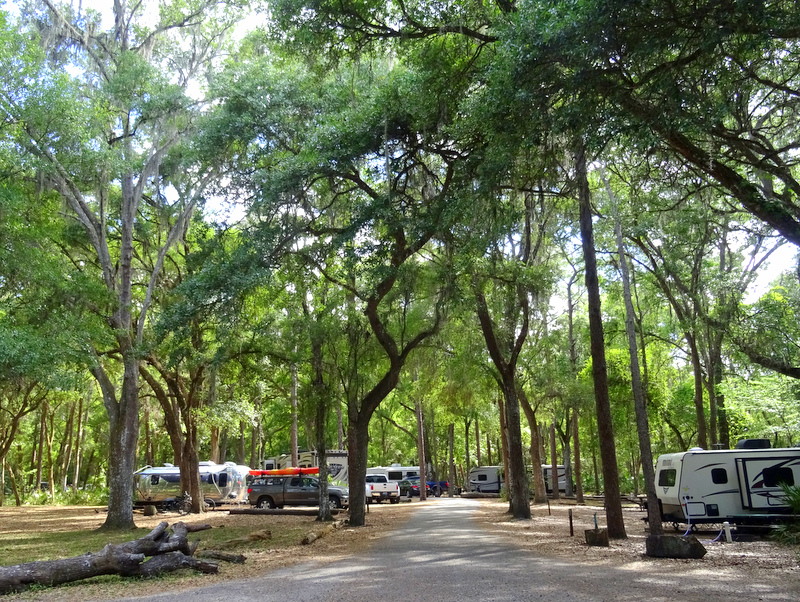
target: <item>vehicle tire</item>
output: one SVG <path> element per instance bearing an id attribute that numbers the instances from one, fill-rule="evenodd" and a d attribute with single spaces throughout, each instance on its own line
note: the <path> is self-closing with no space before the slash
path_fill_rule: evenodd
<path id="1" fill-rule="evenodd" d="M 340 509 L 342 506 L 340 498 L 339 498 L 335 496 L 330 496 L 329 499 L 329 503 L 330 507 L 336 509 Z"/>
<path id="2" fill-rule="evenodd" d="M 367 498 L 366 500 L 366 504 L 371 504 L 372 502 L 372 498 Z"/>
<path id="3" fill-rule="evenodd" d="M 267 496 L 261 496 L 257 501 L 256 507 L 264 509 L 264 508 L 275 509 L 276 507 L 274 501 L 271 497 Z"/>
<path id="4" fill-rule="evenodd" d="M 216 504 L 213 500 L 206 498 L 204 501 L 204 507 L 205 511 L 212 511 L 216 508 Z"/>
<path id="5" fill-rule="evenodd" d="M 399 497 L 397 498 L 391 498 L 391 502 L 392 504 L 396 504 L 399 503 Z"/>

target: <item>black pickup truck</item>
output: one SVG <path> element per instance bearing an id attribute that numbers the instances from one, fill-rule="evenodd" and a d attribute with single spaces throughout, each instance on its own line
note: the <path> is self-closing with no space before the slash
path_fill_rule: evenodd
<path id="1" fill-rule="evenodd" d="M 248 489 L 248 499 L 250 504 L 259 508 L 281 508 L 285 506 L 319 506 L 319 482 L 316 477 L 304 476 L 265 476 L 254 479 Z M 328 490 L 328 495 L 331 507 L 336 508 L 348 507 L 349 503 L 349 488 L 329 485 Z"/>

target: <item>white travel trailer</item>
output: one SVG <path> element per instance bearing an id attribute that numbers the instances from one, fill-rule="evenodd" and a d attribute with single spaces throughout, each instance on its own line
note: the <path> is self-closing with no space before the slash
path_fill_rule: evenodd
<path id="1" fill-rule="evenodd" d="M 419 476 L 420 472 L 419 466 L 402 466 L 399 464 L 393 464 L 390 466 L 380 466 L 367 468 L 366 474 L 382 474 L 386 476 L 389 481 L 400 481 L 410 476 Z"/>
<path id="2" fill-rule="evenodd" d="M 666 522 L 692 524 L 728 522 L 743 525 L 771 524 L 785 518 L 790 511 L 781 486 L 800 484 L 800 448 L 753 448 L 748 441 L 742 441 L 732 450 L 702 450 L 698 448 L 683 452 L 658 456 L 656 467 L 656 489 L 662 520 Z"/>
<path id="3" fill-rule="evenodd" d="M 206 503 L 216 505 L 223 504 L 244 503 L 247 497 L 247 477 L 251 468 L 230 462 L 219 464 L 207 461 L 199 463 L 200 483 L 201 492 Z M 169 463 L 158 467 L 146 466 L 134 472 L 134 505 L 154 504 L 159 505 L 169 504 L 182 494 L 180 483 L 180 468 Z"/>
<path id="4" fill-rule="evenodd" d="M 556 466 L 558 482 L 558 488 L 560 493 L 566 493 L 566 487 L 567 483 L 566 474 L 566 470 L 564 465 L 558 465 Z M 541 465 L 546 491 L 548 493 L 552 493 L 552 465 L 546 464 Z"/>
<path id="5" fill-rule="evenodd" d="M 471 492 L 488 493 L 499 493 L 503 485 L 503 466 L 478 466 L 472 468 L 468 474 L 467 485 L 467 491 Z"/>

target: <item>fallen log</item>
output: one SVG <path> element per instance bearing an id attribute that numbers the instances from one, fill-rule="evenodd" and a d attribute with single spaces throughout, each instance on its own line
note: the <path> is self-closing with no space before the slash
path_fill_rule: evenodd
<path id="1" fill-rule="evenodd" d="M 22 591 L 36 585 L 43 586 L 53 586 L 102 575 L 116 574 L 125 577 L 148 577 L 185 568 L 190 568 L 206 573 L 214 573 L 218 571 L 217 565 L 199 560 L 193 557 L 198 544 L 187 541 L 187 533 L 212 528 L 207 525 L 187 525 L 183 523 L 176 523 L 169 532 L 167 522 L 162 522 L 147 535 L 139 539 L 118 544 L 108 544 L 99 552 L 86 554 L 70 558 L 30 562 L 7 567 L 0 567 L 0 594 Z"/>
<path id="2" fill-rule="evenodd" d="M 246 560 L 246 556 L 240 554 L 236 554 L 215 550 L 202 550 L 196 554 L 199 557 L 224 561 L 237 564 L 243 564 Z"/>

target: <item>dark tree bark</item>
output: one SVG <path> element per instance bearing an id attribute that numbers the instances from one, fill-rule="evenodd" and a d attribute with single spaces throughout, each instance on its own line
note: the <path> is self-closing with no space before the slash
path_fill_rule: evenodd
<path id="1" fill-rule="evenodd" d="M 535 411 L 527 396 L 524 389 L 520 388 L 519 393 L 519 399 L 529 425 L 531 436 L 530 454 L 531 466 L 534 467 L 533 474 L 533 482 L 534 488 L 533 501 L 538 504 L 547 502 L 546 489 L 544 479 L 541 469 L 537 470 L 536 467 L 541 467 L 542 463 L 541 443 L 540 438 L 538 421 L 536 417 Z"/>
<path id="2" fill-rule="evenodd" d="M 583 480 L 582 480 L 580 448 L 579 429 L 579 414 L 577 410 L 573 414 L 571 426 L 573 430 L 574 452 L 575 457 L 574 466 L 575 486 L 576 504 L 584 504 Z"/>
<path id="3" fill-rule="evenodd" d="M 583 147 L 581 144 L 575 153 L 576 171 L 580 212 L 580 226 L 585 266 L 585 278 L 587 290 L 592 368 L 592 375 L 594 383 L 596 412 L 604 486 L 605 507 L 608 536 L 613 539 L 622 539 L 627 538 L 623 519 L 612 417 L 611 413 L 605 353 L 600 294 L 593 234 L 592 214 L 589 184 L 586 169 L 586 160 Z"/>
<path id="4" fill-rule="evenodd" d="M 625 326 L 628 343 L 637 432 L 648 506 L 652 511 L 648 512 L 648 523 L 651 535 L 662 535 L 663 531 L 660 513 L 655 510 L 659 508 L 655 485 L 655 474 L 652 453 L 649 422 L 644 389 L 641 377 L 635 323 L 635 312 L 632 298 L 629 262 L 623 239 L 621 223 L 616 208 L 616 201 L 610 186 L 606 180 L 605 186 L 614 206 L 615 230 L 619 267 L 623 285 L 623 295 L 625 310 Z"/>

